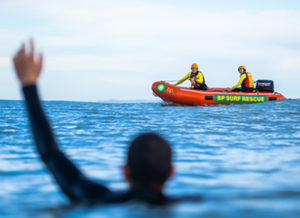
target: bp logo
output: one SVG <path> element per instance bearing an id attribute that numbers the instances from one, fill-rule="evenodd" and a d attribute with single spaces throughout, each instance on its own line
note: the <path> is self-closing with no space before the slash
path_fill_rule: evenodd
<path id="1" fill-rule="evenodd" d="M 166 84 L 162 83 L 161 83 L 156 86 L 156 90 L 160 93 L 163 93 L 166 89 Z"/>

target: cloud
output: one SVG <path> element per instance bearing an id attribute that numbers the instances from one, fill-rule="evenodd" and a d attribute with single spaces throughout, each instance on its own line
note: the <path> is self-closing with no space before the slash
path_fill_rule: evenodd
<path id="1" fill-rule="evenodd" d="M 78 87 L 66 87 L 70 90 L 63 99 L 92 100 L 115 98 L 123 99 L 152 98 L 150 86 L 154 80 L 167 79 L 177 79 L 184 75 L 192 62 L 199 62 L 209 84 L 213 86 L 232 86 L 237 80 L 236 67 L 241 64 L 246 64 L 256 78 L 269 78 L 279 80 L 278 90 L 286 92 L 290 96 L 299 97 L 300 93 L 298 86 L 295 81 L 299 80 L 300 62 L 300 28 L 298 24 L 300 17 L 300 11 L 294 10 L 263 10 L 254 12 L 241 9 L 220 12 L 199 10 L 199 7 L 188 6 L 182 7 L 178 4 L 172 4 L 144 1 L 61 1 L 55 0 L 47 4 L 43 2 L 31 0 L 21 3 L 21 7 L 13 7 L 19 4 L 16 0 L 6 4 L 5 16 L 8 18 L 18 13 L 18 21 L 25 17 L 25 25 L 14 21 L 1 32 L 0 41 L 5 47 L 5 51 L 13 51 L 17 41 L 32 33 L 37 39 L 38 44 L 46 54 L 46 70 L 43 80 L 45 97 L 51 99 L 62 99 L 61 91 L 65 89 L 64 82 L 79 85 L 84 94 L 80 97 Z M 58 91 L 53 91 L 47 80 L 57 83 L 54 78 L 60 78 L 61 85 L 57 86 Z M 106 95 L 101 92 L 101 83 L 105 83 Z M 2 51 L 0 54 L 8 57 L 8 53 Z M 5 60 L 0 66 L 4 66 Z"/>

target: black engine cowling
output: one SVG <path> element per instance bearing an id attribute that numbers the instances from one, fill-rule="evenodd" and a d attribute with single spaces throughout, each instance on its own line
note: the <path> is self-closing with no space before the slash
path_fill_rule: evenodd
<path id="1" fill-rule="evenodd" d="M 274 92 L 274 82 L 271 80 L 257 80 L 256 85 L 256 90 L 260 92 Z"/>

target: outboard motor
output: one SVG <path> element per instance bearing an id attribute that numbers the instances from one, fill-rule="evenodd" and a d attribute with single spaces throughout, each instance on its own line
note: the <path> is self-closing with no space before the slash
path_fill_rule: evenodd
<path id="1" fill-rule="evenodd" d="M 274 92 L 274 82 L 271 80 L 257 80 L 256 83 L 256 90 L 259 92 Z"/>

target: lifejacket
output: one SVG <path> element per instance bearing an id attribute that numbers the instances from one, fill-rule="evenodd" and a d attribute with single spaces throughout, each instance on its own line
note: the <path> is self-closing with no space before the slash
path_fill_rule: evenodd
<path id="1" fill-rule="evenodd" d="M 243 87 L 241 88 L 254 88 L 254 82 L 251 74 L 247 72 L 243 74 L 246 74 L 246 80 L 245 78 L 241 86 Z"/>
<path id="2" fill-rule="evenodd" d="M 195 73 L 191 72 L 190 78 L 191 79 L 189 80 L 194 79 L 195 83 L 196 83 L 197 87 L 201 87 L 205 85 L 206 83 L 205 84 L 205 79 L 202 73 L 203 72 L 198 71 Z M 199 73 L 201 73 L 203 78 L 203 83 L 201 83 L 197 82 L 197 77 Z"/>

